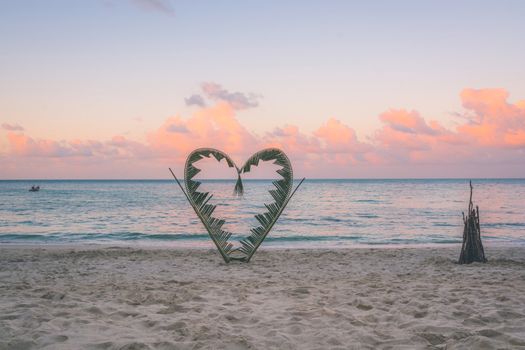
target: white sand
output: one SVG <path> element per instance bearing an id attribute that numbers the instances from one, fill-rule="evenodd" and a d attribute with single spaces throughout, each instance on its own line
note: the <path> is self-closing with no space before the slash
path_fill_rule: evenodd
<path id="1" fill-rule="evenodd" d="M 464 266 L 455 264 L 460 248 L 355 249 L 335 250 L 263 250 L 258 252 L 250 264 L 224 264 L 217 252 L 209 250 L 182 250 L 105 247 L 17 247 L 0 245 L 0 349 L 44 348 L 49 349 L 265 349 L 269 348 L 292 349 L 525 349 L 525 248 L 485 247 L 489 263 Z"/>

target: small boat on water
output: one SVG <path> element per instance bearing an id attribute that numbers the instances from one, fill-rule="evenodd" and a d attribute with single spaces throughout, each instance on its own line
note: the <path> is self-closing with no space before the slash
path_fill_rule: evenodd
<path id="1" fill-rule="evenodd" d="M 28 190 L 31 192 L 36 192 L 40 190 L 40 186 L 30 186 L 32 187 Z"/>

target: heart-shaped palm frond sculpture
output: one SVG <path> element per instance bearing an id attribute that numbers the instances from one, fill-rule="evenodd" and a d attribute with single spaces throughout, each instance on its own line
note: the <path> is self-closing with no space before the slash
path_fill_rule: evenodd
<path id="1" fill-rule="evenodd" d="M 293 172 L 291 164 L 284 152 L 276 148 L 269 148 L 258 152 L 251 156 L 242 167 L 238 168 L 232 159 L 222 151 L 210 148 L 203 148 L 193 151 L 187 158 L 185 166 L 185 191 L 171 169 L 172 174 L 191 205 L 202 222 L 226 263 L 232 260 L 248 262 L 269 233 L 291 198 L 305 179 L 303 178 L 292 193 L 293 177 Z M 234 249 L 232 244 L 229 240 L 232 234 L 223 228 L 225 220 L 213 216 L 216 206 L 208 203 L 213 196 L 208 192 L 198 192 L 201 182 L 192 179 L 202 170 L 193 164 L 205 157 L 210 159 L 211 155 L 218 161 L 224 159 L 230 168 L 235 168 L 238 176 L 234 191 L 235 195 L 242 195 L 243 189 L 241 174 L 249 172 L 252 166 L 258 166 L 260 161 L 272 161 L 276 165 L 280 167 L 276 172 L 281 176 L 280 180 L 273 181 L 274 189 L 269 191 L 275 202 L 265 205 L 266 212 L 254 216 L 261 225 L 251 229 L 251 234 L 240 242 L 240 247 Z"/>

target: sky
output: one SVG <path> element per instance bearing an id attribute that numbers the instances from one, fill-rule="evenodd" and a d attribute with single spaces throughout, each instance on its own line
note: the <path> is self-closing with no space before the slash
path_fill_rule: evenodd
<path id="1" fill-rule="evenodd" d="M 224 150 L 240 165 L 253 153 L 267 147 L 279 147 L 290 156 L 296 177 L 339 178 L 525 177 L 525 20 L 525 2 L 500 0 L 408 1 L 226 1 L 125 0 L 0 0 L 0 179 L 169 179 L 169 166 L 182 176 L 185 159 L 194 148 L 211 147 Z M 204 177 L 229 177 L 228 168 L 212 164 Z M 261 166 L 261 176 L 268 176 Z"/>

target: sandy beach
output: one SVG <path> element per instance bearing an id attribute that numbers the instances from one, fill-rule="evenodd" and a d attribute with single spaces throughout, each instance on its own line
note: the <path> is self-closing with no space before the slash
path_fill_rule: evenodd
<path id="1" fill-rule="evenodd" d="M 15 246 L 0 246 L 0 349 L 270 349 L 525 349 L 525 247 L 485 247 L 489 263 L 464 266 L 455 264 L 460 247 L 424 248 L 309 250 L 260 250 L 250 264 L 234 263 L 225 265 L 216 251 L 204 249 L 184 251 L 179 249 L 96 246 Z"/>

